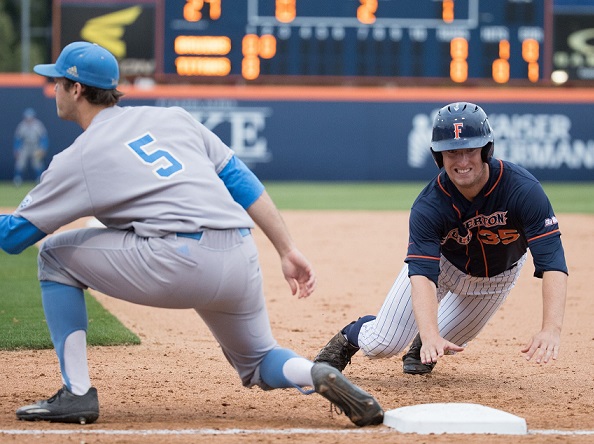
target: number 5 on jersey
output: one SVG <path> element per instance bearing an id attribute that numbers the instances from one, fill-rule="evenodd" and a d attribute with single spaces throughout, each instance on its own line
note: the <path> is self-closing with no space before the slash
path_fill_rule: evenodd
<path id="1" fill-rule="evenodd" d="M 171 153 L 165 150 L 159 149 L 149 153 L 146 148 L 155 143 L 155 140 L 150 133 L 146 133 L 146 134 L 135 140 L 127 143 L 127 146 L 135 152 L 145 164 L 158 166 L 159 168 L 153 169 L 153 173 L 159 178 L 163 179 L 167 179 L 184 170 L 183 164 L 176 159 Z"/>

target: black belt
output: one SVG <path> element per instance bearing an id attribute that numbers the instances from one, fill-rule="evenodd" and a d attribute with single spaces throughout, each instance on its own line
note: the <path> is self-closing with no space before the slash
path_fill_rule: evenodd
<path id="1" fill-rule="evenodd" d="M 201 239 L 204 232 L 200 231 L 201 232 L 189 233 L 177 233 L 175 234 L 179 237 L 193 238 L 191 239 L 199 240 Z M 248 236 L 250 233 L 252 231 L 248 228 L 240 228 L 238 229 L 242 237 Z"/>

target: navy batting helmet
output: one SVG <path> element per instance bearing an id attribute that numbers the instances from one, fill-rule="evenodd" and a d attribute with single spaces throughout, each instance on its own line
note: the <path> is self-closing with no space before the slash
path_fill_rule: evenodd
<path id="1" fill-rule="evenodd" d="M 492 157 L 494 148 L 494 136 L 486 114 L 480 106 L 466 102 L 456 102 L 445 106 L 439 110 L 434 120 L 431 143 L 431 151 L 438 168 L 443 168 L 443 151 L 476 148 L 482 148 L 481 154 L 483 162 L 487 162 Z"/>

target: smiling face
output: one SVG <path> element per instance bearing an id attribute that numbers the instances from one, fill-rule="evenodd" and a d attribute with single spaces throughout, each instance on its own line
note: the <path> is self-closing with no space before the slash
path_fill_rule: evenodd
<path id="1" fill-rule="evenodd" d="M 472 148 L 470 149 L 464 149 L 443 151 L 443 161 L 445 170 L 449 177 L 460 192 L 471 202 L 488 181 L 489 173 L 488 164 L 483 162 L 481 154 L 481 148 Z"/>

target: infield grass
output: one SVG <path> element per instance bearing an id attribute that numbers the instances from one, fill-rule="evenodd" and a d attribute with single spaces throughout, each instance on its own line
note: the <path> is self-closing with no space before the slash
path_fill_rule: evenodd
<path id="1" fill-rule="evenodd" d="M 5 350 L 30 349 L 43 349 L 52 347 L 48 329 L 45 320 L 41 300 L 39 283 L 37 279 L 37 248 L 33 246 L 28 248 L 19 255 L 10 255 L 0 250 L 0 349 Z M 107 345 L 140 344 L 139 338 L 119 322 L 119 320 L 101 306 L 98 301 L 85 292 L 89 322 L 88 335 L 88 345 Z"/>
<path id="2" fill-rule="evenodd" d="M 389 182 L 340 182 L 265 182 L 268 192 L 281 210 L 327 210 L 408 211 L 414 200 L 425 184 L 420 182 L 393 183 Z M 0 349 L 51 348 L 51 343 L 43 313 L 37 276 L 36 247 L 30 247 L 19 255 L 12 256 L 0 251 Z M 127 329 L 91 296 L 86 294 L 89 319 L 88 341 L 90 345 L 140 344 L 139 338 Z M 556 213 L 577 213 L 594 214 L 594 182 L 564 183 L 546 183 L 542 185 L 549 196 Z M 15 208 L 34 185 L 31 181 L 17 188 L 10 182 L 0 182 L 0 208 Z"/>

